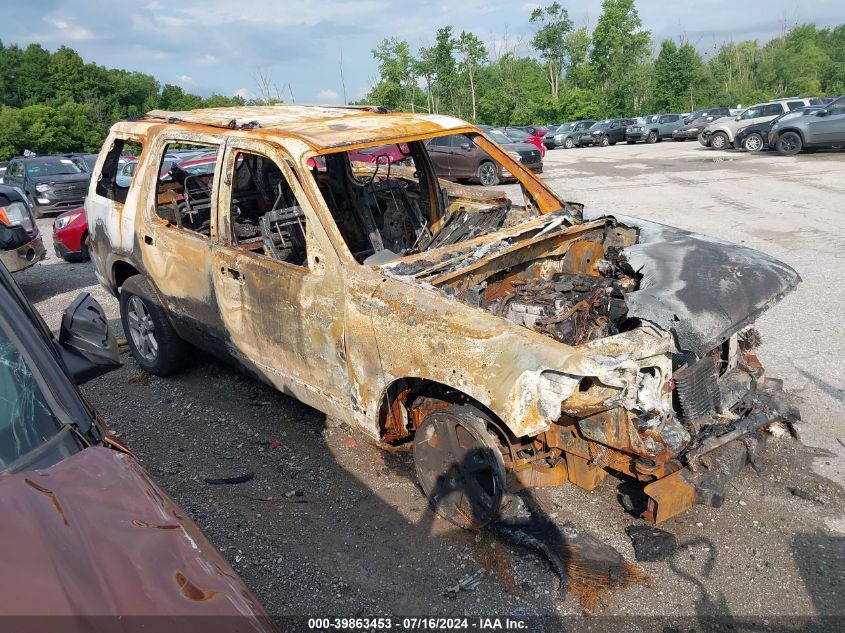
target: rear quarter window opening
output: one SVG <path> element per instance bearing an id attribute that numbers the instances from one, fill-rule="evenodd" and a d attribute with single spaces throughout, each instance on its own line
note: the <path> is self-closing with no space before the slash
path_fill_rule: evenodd
<path id="1" fill-rule="evenodd" d="M 168 225 L 183 230 L 187 230 L 209 238 L 211 233 L 211 203 L 219 144 L 194 143 L 174 140 L 166 144 L 158 162 L 159 167 L 156 191 L 156 215 Z"/>
<path id="2" fill-rule="evenodd" d="M 100 172 L 97 176 L 95 191 L 97 195 L 107 198 L 121 204 L 125 202 L 131 182 L 122 180 L 118 177 L 123 171 L 129 156 L 135 159 L 139 159 L 143 152 L 143 145 L 138 142 L 120 138 L 116 138 L 109 149 L 103 162 Z"/>

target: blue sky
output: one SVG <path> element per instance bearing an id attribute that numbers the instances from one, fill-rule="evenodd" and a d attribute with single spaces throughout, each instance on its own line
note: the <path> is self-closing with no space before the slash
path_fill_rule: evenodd
<path id="1" fill-rule="evenodd" d="M 256 95 L 259 91 L 256 76 L 270 77 L 284 99 L 305 103 L 336 103 L 343 100 L 339 64 L 342 53 L 347 99 L 362 98 L 378 73 L 370 52 L 384 36 L 405 38 L 414 50 L 431 42 L 437 28 L 450 23 L 456 31 L 472 30 L 486 42 L 493 55 L 513 46 L 526 53 L 532 32 L 527 18 L 538 2 L 483 0 L 387 1 L 371 0 L 253 1 L 211 0 L 138 0 L 134 2 L 101 2 L 93 0 L 3 0 L 2 42 L 24 45 L 36 41 L 53 51 L 63 43 L 77 50 L 85 60 L 112 67 L 152 73 L 161 83 L 172 83 L 199 94 Z M 765 40 L 780 33 L 784 25 L 811 21 L 823 27 L 845 22 L 845 6 L 841 0 L 817 0 L 799 5 L 793 0 L 699 0 L 682 6 L 663 0 L 637 0 L 644 27 L 651 31 L 654 39 L 686 37 L 704 54 L 725 41 L 752 38 Z M 562 1 L 576 25 L 594 25 L 601 11 L 601 0 Z"/>

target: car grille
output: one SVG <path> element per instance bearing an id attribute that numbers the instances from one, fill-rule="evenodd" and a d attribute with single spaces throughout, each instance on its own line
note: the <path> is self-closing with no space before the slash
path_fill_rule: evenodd
<path id="1" fill-rule="evenodd" d="M 517 152 L 520 154 L 523 163 L 528 164 L 533 164 L 539 162 L 541 157 L 539 150 L 525 150 Z"/>
<path id="2" fill-rule="evenodd" d="M 718 358 L 710 355 L 688 366 L 674 372 L 673 378 L 680 411 L 680 418 L 685 421 L 691 422 L 719 411 L 721 400 L 718 382 Z"/>
<path id="3" fill-rule="evenodd" d="M 60 200 L 69 200 L 73 199 L 80 200 L 84 199 L 87 193 L 88 186 L 88 182 L 74 182 L 70 183 L 55 183 L 53 186 L 54 198 Z"/>

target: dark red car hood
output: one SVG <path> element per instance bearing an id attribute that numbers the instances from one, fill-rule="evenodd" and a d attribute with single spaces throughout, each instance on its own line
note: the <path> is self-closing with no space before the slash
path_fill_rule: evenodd
<path id="1" fill-rule="evenodd" d="M 94 447 L 83 450 L 48 469 L 0 476 L 0 505 L 3 509 L 0 538 L 0 614 L 9 615 L 69 616 L 159 616 L 159 626 L 172 619 L 180 630 L 275 631 L 274 625 L 250 591 L 185 513 L 155 484 L 131 456 L 106 448 Z M 122 630 L 139 630 L 138 619 L 124 617 Z M 212 616 L 188 619 L 182 616 Z M 161 631 L 172 627 L 154 626 Z"/>

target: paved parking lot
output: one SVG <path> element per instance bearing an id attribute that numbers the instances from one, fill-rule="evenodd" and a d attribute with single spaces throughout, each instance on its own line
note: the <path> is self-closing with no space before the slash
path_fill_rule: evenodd
<path id="1" fill-rule="evenodd" d="M 631 214 L 762 249 L 798 269 L 804 282 L 757 323 L 764 340 L 760 355 L 771 375 L 779 376 L 803 410 L 802 445 L 787 438 L 772 440 L 762 455 L 763 472 L 746 471 L 734 481 L 723 509 L 697 507 L 661 526 L 674 534 L 681 546 L 665 561 L 640 564 L 650 581 L 608 593 L 598 615 L 756 616 L 845 614 L 845 313 L 845 153 L 830 152 L 786 158 L 769 153 L 714 152 L 694 143 L 668 143 L 550 151 L 546 157 L 544 178 L 564 197 L 610 213 Z M 142 374 L 127 353 L 124 367 L 85 386 L 85 392 L 150 471 L 199 524 L 271 612 L 310 615 L 454 614 L 547 614 L 557 618 L 583 612 L 576 597 L 557 594 L 557 582 L 544 558 L 486 535 L 466 533 L 432 515 L 415 483 L 410 456 L 383 454 L 350 429 L 338 427 L 320 413 L 202 356 L 181 375 L 166 380 Z M 592 494 L 571 486 L 533 492 L 534 500 L 554 522 L 586 529 L 633 561 L 634 553 L 624 528 L 642 522 L 626 513 L 617 498 L 620 481 L 610 478 Z M 16 277 L 52 327 L 57 330 L 62 309 L 82 289 L 100 299 L 118 329 L 117 303 L 95 284 L 89 264 L 67 264 L 52 258 Z M 443 590 L 480 567 L 489 570 L 476 590 L 445 598 Z M 250 473 L 255 479 L 240 485 L 210 486 L 202 478 Z M 38 222 L 49 233 L 50 220 Z M 798 631 L 801 621 L 786 621 Z"/>

